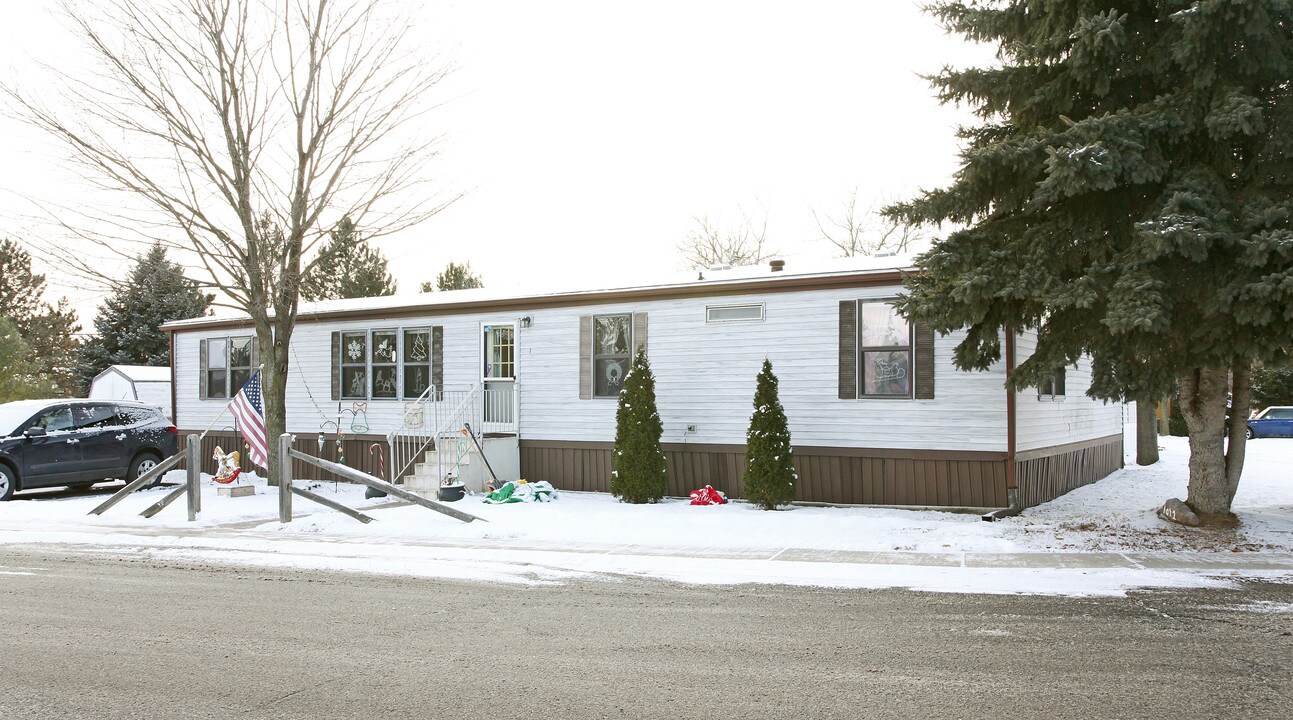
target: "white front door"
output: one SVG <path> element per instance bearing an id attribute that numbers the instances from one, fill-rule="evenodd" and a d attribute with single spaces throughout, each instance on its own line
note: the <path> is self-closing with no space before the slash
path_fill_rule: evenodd
<path id="1" fill-rule="evenodd" d="M 516 326 L 513 322 L 482 324 L 482 408 L 483 432 L 516 432 L 515 380 L 517 375 Z"/>

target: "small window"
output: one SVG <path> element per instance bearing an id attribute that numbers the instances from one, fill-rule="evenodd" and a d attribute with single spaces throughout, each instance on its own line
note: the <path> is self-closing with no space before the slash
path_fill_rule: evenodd
<path id="1" fill-rule="evenodd" d="M 631 364 L 632 332 L 632 316 L 628 314 L 618 315 L 593 316 L 593 384 L 595 397 L 616 397 L 623 388 L 623 382 Z"/>
<path id="2" fill-rule="evenodd" d="M 754 304 L 732 305 L 714 305 L 706 307 L 706 322 L 711 323 L 760 321 L 764 320 L 764 304 L 759 302 Z"/>
<path id="3" fill-rule="evenodd" d="M 201 359 L 205 364 L 205 398 L 217 399 L 233 397 L 250 377 L 257 362 L 257 354 L 254 337 L 249 336 L 210 338 L 205 341 L 205 356 Z"/>
<path id="4" fill-rule="evenodd" d="M 1052 375 L 1044 379 L 1039 385 L 1039 399 L 1052 399 L 1063 398 L 1065 395 L 1065 369 L 1061 367 L 1055 371 Z"/>
<path id="5" fill-rule="evenodd" d="M 911 374 L 911 329 L 909 323 L 901 317 L 891 303 L 884 301 L 861 301 L 859 305 L 859 365 L 861 369 L 861 397 L 910 397 L 912 393 Z"/>
<path id="6" fill-rule="evenodd" d="M 341 398 L 346 399 L 367 399 L 367 332 L 343 332 L 341 336 Z"/>

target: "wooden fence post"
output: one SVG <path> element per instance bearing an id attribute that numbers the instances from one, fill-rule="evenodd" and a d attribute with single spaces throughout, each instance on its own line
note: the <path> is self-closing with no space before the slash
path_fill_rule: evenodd
<path id="1" fill-rule="evenodd" d="M 195 434 L 189 434 L 186 440 L 186 472 L 188 519 L 191 522 L 195 521 L 197 515 L 201 510 L 200 460 L 201 454 L 201 438 Z"/>
<path id="2" fill-rule="evenodd" d="M 280 482 L 278 486 L 280 522 L 285 523 L 292 521 L 292 494 L 291 490 L 292 478 L 292 459 L 290 453 L 292 446 L 292 435 L 285 433 L 278 438 L 277 459 L 280 470 Z"/>

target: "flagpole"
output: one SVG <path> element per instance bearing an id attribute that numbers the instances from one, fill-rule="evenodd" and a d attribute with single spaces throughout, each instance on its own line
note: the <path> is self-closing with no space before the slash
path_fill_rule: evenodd
<path id="1" fill-rule="evenodd" d="M 232 397 L 229 402 L 226 403 L 222 410 L 211 422 L 207 427 L 199 436 L 199 440 L 204 439 L 206 435 L 223 416 L 229 409 L 234 399 Z M 259 375 L 263 370 L 263 363 L 256 368 Z"/>

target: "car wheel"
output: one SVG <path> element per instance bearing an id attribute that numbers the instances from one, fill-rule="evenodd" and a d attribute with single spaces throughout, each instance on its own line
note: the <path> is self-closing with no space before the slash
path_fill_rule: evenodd
<path id="1" fill-rule="evenodd" d="M 7 466 L 0 464 L 0 501 L 6 501 L 11 498 L 16 488 L 16 478 L 14 472 Z"/>
<path id="2" fill-rule="evenodd" d="M 161 462 L 161 458 L 154 453 L 150 452 L 139 453 L 132 462 L 128 475 L 127 482 L 132 482 L 141 476 L 154 468 Z M 160 484 L 161 478 L 157 478 L 146 486 L 148 487 L 154 487 Z"/>
<path id="3" fill-rule="evenodd" d="M 1254 434 L 1252 428 L 1248 427 L 1245 432 L 1246 432 L 1246 438 L 1250 440 L 1254 438 Z"/>

